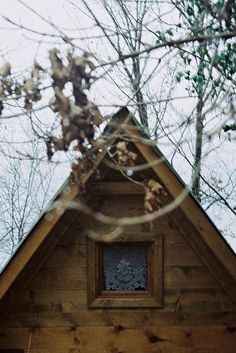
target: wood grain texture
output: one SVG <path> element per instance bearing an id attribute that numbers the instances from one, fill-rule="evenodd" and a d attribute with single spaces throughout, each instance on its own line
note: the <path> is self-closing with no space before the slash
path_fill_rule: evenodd
<path id="1" fill-rule="evenodd" d="M 33 257 L 32 256 L 25 266 L 23 271 L 19 274 L 15 280 L 13 285 L 9 287 L 7 292 L 1 297 L 0 314 L 0 322 L 11 308 L 11 307 L 17 300 L 19 293 L 22 293 L 27 286 L 30 282 L 30 281 L 36 273 L 46 260 L 56 245 L 67 231 L 73 221 L 73 216 L 70 212 L 66 211 L 64 215 L 64 218 L 59 220 L 58 224 L 58 228 L 53 228 L 50 233 L 50 236 L 45 238 L 41 245 L 37 250 Z"/>
<path id="2" fill-rule="evenodd" d="M 101 182 L 91 183 L 87 185 L 87 191 L 97 195 L 97 196 L 101 196 L 101 195 L 105 196 L 118 195 L 116 196 L 125 195 L 144 195 L 145 191 L 144 186 L 145 185 L 140 183 L 140 185 L 136 183 L 129 181 L 118 181 L 120 182 L 112 181 L 103 181 Z"/>
<path id="3" fill-rule="evenodd" d="M 217 326 L 188 326 L 179 327 L 167 326 L 144 326 L 141 328 L 129 328 L 121 326 L 93 327 L 87 327 L 61 328 L 57 327 L 51 328 L 36 328 L 32 330 L 27 328 L 11 329 L 2 330 L 0 338 L 0 346 L 9 349 L 14 349 L 16 345 L 21 349 L 26 349 L 30 338 L 31 342 L 31 350 L 57 351 L 58 347 L 61 349 L 74 350 L 87 353 L 101 353 L 124 352 L 131 353 L 135 352 L 139 353 L 160 351 L 165 353 L 170 351 L 175 352 L 184 349 L 189 353 L 201 350 L 220 353 L 224 352 L 231 353 L 235 353 L 236 337 L 236 332 L 235 327 Z"/>
<path id="4" fill-rule="evenodd" d="M 149 309 L 132 309 L 127 308 L 120 311 L 116 309 L 109 309 L 105 310 L 101 309 L 91 310 L 87 310 L 79 309 L 75 311 L 69 311 L 53 310 L 49 310 L 37 312 L 32 311 L 23 313 L 16 312 L 8 314 L 8 319 L 0 323 L 0 333 L 1 331 L 1 327 L 8 328 L 18 328 L 27 327 L 32 328 L 36 327 L 40 328 L 49 327 L 61 327 L 72 328 L 76 326 L 81 327 L 88 327 L 95 326 L 99 327 L 112 326 L 142 327 L 143 325 L 152 326 L 152 325 L 161 326 L 165 325 L 178 326 L 188 325 L 201 326 L 204 322 L 204 325 L 220 325 L 235 326 L 236 318 L 236 313 L 227 311 L 204 311 L 200 309 L 202 311 L 182 311 L 184 310 L 176 311 L 179 307 L 172 305 L 172 311 L 151 310 L 151 314 Z"/>
<path id="5" fill-rule="evenodd" d="M 61 290 L 70 288 L 71 290 L 82 289 L 86 289 L 87 283 L 87 274 L 86 267 L 62 267 L 58 266 L 56 270 L 54 268 L 44 267 L 39 270 L 37 274 L 31 282 L 31 286 L 37 289 L 41 289 L 45 288 L 55 290 Z"/>
<path id="6" fill-rule="evenodd" d="M 206 288 L 219 288 L 219 285 L 210 272 L 206 268 L 205 266 L 180 266 L 172 267 L 166 266 L 164 269 L 164 288 L 187 288 L 191 289 Z"/>
<path id="7" fill-rule="evenodd" d="M 87 248 L 86 244 L 67 245 L 59 244 L 54 250 L 51 255 L 46 261 L 44 265 L 44 268 L 56 268 L 60 266 L 61 267 L 85 267 L 87 259 L 86 258 L 87 252 Z"/>
<path id="8" fill-rule="evenodd" d="M 203 265 L 203 262 L 186 242 L 179 243 L 175 243 L 166 241 L 164 249 L 164 261 L 166 266 L 199 266 Z"/>
<path id="9" fill-rule="evenodd" d="M 29 288 L 21 297 L 12 310 L 12 314 L 18 314 L 18 317 L 26 315 L 40 314 L 49 315 L 55 313 L 67 314 L 87 311 L 91 316 L 91 321 L 96 311 L 87 309 L 87 290 L 51 290 L 31 289 Z M 156 309 L 157 312 L 201 312 L 219 312 L 235 311 L 234 307 L 227 296 L 223 293 L 221 289 L 165 289 L 164 292 L 164 306 L 160 309 Z M 149 317 L 153 315 L 153 311 L 150 312 L 143 310 L 144 313 L 148 313 Z M 127 308 L 123 313 L 133 312 Z M 112 309 L 106 309 L 106 313 L 109 314 Z M 118 316 L 122 311 L 116 310 Z M 132 310 L 137 313 L 137 308 Z"/>

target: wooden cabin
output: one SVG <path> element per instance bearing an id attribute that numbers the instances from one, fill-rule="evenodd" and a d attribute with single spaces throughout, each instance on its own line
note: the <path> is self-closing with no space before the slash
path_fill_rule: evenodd
<path id="1" fill-rule="evenodd" d="M 161 197 L 162 209 L 170 204 L 185 190 L 185 186 L 158 149 L 142 141 L 143 135 L 134 119 L 124 107 L 112 118 L 113 124 L 109 131 L 111 146 L 116 138 L 129 140 L 129 149 L 138 156 L 136 165 L 149 164 L 148 168 L 137 168 L 132 176 L 111 167 L 112 154 L 102 150 L 97 156 L 95 163 L 97 174 L 90 170 L 82 177 L 87 192 L 82 195 L 76 185 L 69 180 L 55 198 L 53 207 L 41 217 L 2 272 L 0 278 L 0 353 L 182 353 L 236 353 L 236 256 L 192 195 L 188 193 L 177 205 L 151 222 L 131 222 L 130 226 L 109 223 L 109 219 L 143 217 L 145 189 L 141 186 L 144 180 L 154 180 L 166 190 Z M 81 205 L 81 199 L 89 206 L 86 210 L 75 205 Z M 105 222 L 101 222 L 101 215 L 110 216 L 104 218 Z M 90 215 L 97 214 L 97 218 Z"/>

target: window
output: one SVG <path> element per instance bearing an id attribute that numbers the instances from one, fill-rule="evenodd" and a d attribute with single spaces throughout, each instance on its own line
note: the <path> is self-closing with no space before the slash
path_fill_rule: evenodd
<path id="1" fill-rule="evenodd" d="M 105 294 L 113 292 L 114 293 L 120 292 L 120 294 L 127 292 L 136 292 L 147 291 L 148 283 L 148 269 L 149 247 L 147 243 L 131 244 L 115 243 L 111 245 L 104 245 L 100 244 L 100 283 L 100 291 Z"/>
<path id="2" fill-rule="evenodd" d="M 96 242 L 90 239 L 88 241 L 88 304 L 90 308 L 103 307 L 158 307 L 162 305 L 162 238 L 153 236 L 147 239 L 146 235 L 135 236 L 122 236 L 122 239 L 117 239 L 115 242 L 109 243 Z"/>

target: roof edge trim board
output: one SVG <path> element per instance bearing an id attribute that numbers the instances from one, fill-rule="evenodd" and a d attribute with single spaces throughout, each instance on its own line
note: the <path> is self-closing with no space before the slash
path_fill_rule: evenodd
<path id="1" fill-rule="evenodd" d="M 45 219 L 45 214 L 39 219 L 35 226 L 27 236 L 17 251 L 10 260 L 4 270 L 0 275 L 0 301 L 14 281 L 24 268 L 30 259 L 34 254 L 57 222 L 61 217 L 66 209 L 70 204 L 79 194 L 79 188 L 74 184 L 65 183 L 64 185 L 68 185 L 70 188 L 70 193 L 65 193 L 63 189 L 60 195 L 57 194 L 57 200 L 62 202 L 63 208 L 59 214 L 56 209 L 52 208 L 48 214 L 50 221 Z M 94 167 L 98 166 L 104 157 L 107 151 L 102 151 L 98 155 Z M 82 183 L 86 183 L 92 174 L 95 169 L 92 169 L 84 175 L 82 179 Z"/>
<path id="2" fill-rule="evenodd" d="M 222 262 L 235 280 L 236 280 L 236 257 L 231 248 L 209 218 L 205 212 L 198 203 L 193 196 L 189 193 L 180 205 L 181 209 L 194 226 L 200 235 L 208 245 L 213 252 Z M 134 143 L 147 162 L 156 160 L 158 154 L 163 161 L 157 165 L 153 164 L 151 167 L 163 183 L 167 188 L 173 198 L 176 198 L 182 191 L 186 187 L 176 172 L 173 172 L 172 168 L 169 164 L 166 159 L 160 151 L 156 151 L 156 147 L 151 147 L 140 142 L 142 138 L 142 134 L 139 129 L 133 129 L 131 125 L 131 130 L 128 126 L 126 130 L 130 138 L 134 140 Z M 128 125 L 132 124 L 139 125 L 136 119 L 132 118 Z"/>
<path id="3" fill-rule="evenodd" d="M 45 219 L 45 215 L 41 217 L 40 221 L 36 224 L 30 235 L 25 240 L 17 251 L 11 259 L 7 266 L 1 274 L 0 277 L 0 299 L 3 297 L 15 279 L 20 273 L 28 262 L 30 258 L 34 255 L 40 245 L 54 226 L 58 221 L 62 215 L 62 212 L 58 213 L 54 207 L 48 214 L 50 220 Z M 76 196 L 78 192 L 78 188 L 74 185 L 73 185 L 69 194 L 62 193 L 59 198 L 63 198 L 63 205 L 68 205 Z"/>

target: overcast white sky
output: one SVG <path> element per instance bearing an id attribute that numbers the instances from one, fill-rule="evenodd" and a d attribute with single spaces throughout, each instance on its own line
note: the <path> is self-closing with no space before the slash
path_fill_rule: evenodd
<path id="1" fill-rule="evenodd" d="M 46 62 L 49 48 L 56 45 L 56 41 L 49 38 L 43 40 L 50 42 L 47 44 L 43 43 L 39 44 L 35 39 L 42 39 L 41 37 L 16 28 L 1 17 L 0 19 L 0 67 L 3 61 L 10 61 L 16 72 L 29 67 L 32 63 L 35 57 L 42 64 Z M 68 1 L 60 0 L 42 0 L 38 1 L 32 0 L 25 0 L 25 2 L 54 23 L 59 25 L 64 28 L 72 36 L 74 32 L 77 35 L 83 36 L 90 31 L 94 34 L 94 29 L 83 31 L 78 31 L 78 22 L 80 27 L 89 27 L 89 19 L 85 16 L 80 16 L 78 11 L 74 11 L 73 6 L 68 4 Z M 1 1 L 0 14 L 7 17 L 16 22 L 34 30 L 42 32 L 49 32 L 56 33 L 45 22 L 34 15 L 17 0 Z M 225 160 L 236 165 L 235 156 L 235 144 L 228 142 L 225 146 Z M 79 44 L 85 49 L 100 50 L 108 50 L 105 48 L 101 48 L 95 39 L 92 43 L 85 40 Z M 224 225 L 230 222 L 232 229 L 236 229 L 236 221 L 231 218 L 227 221 L 224 212 L 221 219 L 218 223 Z M 98 1 L 90 0 L 87 2 L 99 13 Z M 236 251 L 236 239 L 232 237 L 227 237 L 227 240 Z M 218 157 L 217 152 L 212 156 L 215 164 Z M 102 89 L 109 93 L 109 84 L 107 88 L 103 86 Z M 110 101 L 113 102 L 112 92 L 110 92 Z M 79 1 L 74 0 L 74 3 L 79 4 Z M 190 104 L 186 101 L 185 105 Z M 220 173 L 219 169 L 216 173 Z"/>

